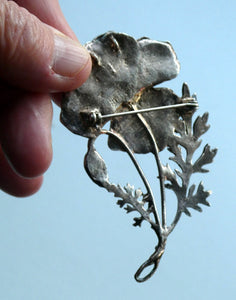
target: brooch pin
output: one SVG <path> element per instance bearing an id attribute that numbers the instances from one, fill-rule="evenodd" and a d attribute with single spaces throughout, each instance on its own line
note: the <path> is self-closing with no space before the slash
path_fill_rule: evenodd
<path id="1" fill-rule="evenodd" d="M 195 95 L 191 96 L 187 83 L 183 84 L 181 97 L 177 96 L 171 89 L 153 87 L 158 84 L 176 77 L 179 71 L 179 63 L 175 53 L 170 43 L 155 41 L 145 37 L 137 40 L 125 34 L 109 32 L 99 36 L 85 45 L 91 56 L 93 63 L 92 73 L 86 83 L 74 91 L 66 93 L 62 102 L 61 111 L 61 122 L 74 133 L 88 138 L 88 150 L 85 156 L 84 165 L 89 177 L 97 184 L 113 194 L 118 199 L 117 204 L 128 213 L 135 212 L 139 214 L 134 220 L 133 226 L 140 226 L 144 221 L 148 222 L 155 233 L 158 241 L 153 254 L 140 266 L 135 275 L 135 279 L 139 282 L 143 282 L 152 276 L 156 270 L 165 249 L 167 238 L 174 229 L 183 213 L 191 217 L 190 208 L 202 212 L 200 204 L 209 206 L 207 199 L 211 192 L 205 190 L 202 181 L 198 185 L 190 184 L 190 179 L 193 174 L 198 172 L 202 173 L 209 172 L 203 166 L 212 162 L 218 149 L 211 149 L 208 144 L 204 147 L 199 158 L 193 161 L 194 152 L 200 147 L 201 143 L 200 137 L 209 129 L 208 120 L 208 113 L 198 116 L 193 123 L 193 115 L 199 106 Z M 110 182 L 105 161 L 97 151 L 95 147 L 95 141 L 102 135 L 108 135 L 108 148 L 126 152 L 134 165 L 145 187 L 145 191 L 128 184 L 124 187 Z M 152 153 L 155 159 L 160 191 L 160 197 L 155 201 L 152 189 L 135 155 Z M 177 199 L 177 207 L 175 216 L 171 224 L 167 224 L 166 215 L 166 189 L 172 190 Z M 176 164 L 179 169 L 172 170 L 169 164 L 162 164 L 158 153 L 166 148 L 171 154 L 170 160 Z M 151 270 L 147 275 L 142 276 L 143 271 L 150 266 Z M 104 125 L 110 121 L 110 129 L 104 129 Z M 156 201 L 160 201 L 160 212 L 157 208 Z"/>

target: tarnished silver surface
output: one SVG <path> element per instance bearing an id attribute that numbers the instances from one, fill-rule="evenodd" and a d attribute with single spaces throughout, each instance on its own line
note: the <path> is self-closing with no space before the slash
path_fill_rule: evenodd
<path id="1" fill-rule="evenodd" d="M 201 115 L 192 123 L 192 117 L 197 108 L 198 104 L 195 96 L 191 96 L 187 84 L 183 84 L 181 97 L 177 96 L 172 90 L 165 88 L 154 88 L 154 85 L 173 78 L 179 73 L 179 64 L 172 46 L 168 43 L 155 41 L 145 38 L 137 40 L 125 34 L 109 32 L 96 38 L 85 46 L 90 51 L 93 61 L 92 74 L 86 83 L 78 89 L 65 95 L 62 103 L 61 120 L 64 125 L 73 132 L 88 138 L 88 149 L 85 159 L 85 169 L 92 180 L 98 185 L 113 193 L 118 200 L 117 204 L 128 212 L 138 212 L 139 216 L 134 218 L 134 226 L 141 226 L 143 221 L 147 221 L 158 237 L 158 242 L 154 252 L 141 266 L 135 274 L 135 279 L 140 282 L 147 280 L 155 271 L 164 252 L 168 235 L 172 232 L 183 213 L 190 216 L 190 208 L 201 211 L 199 204 L 210 206 L 207 199 L 210 193 L 204 189 L 202 182 L 196 186 L 190 183 L 191 175 L 197 172 L 203 173 L 208 171 L 203 166 L 212 162 L 217 150 L 211 149 L 208 144 L 204 147 L 200 156 L 197 160 L 193 161 L 194 152 L 198 149 L 201 143 L 199 139 L 209 128 L 207 124 L 208 114 Z M 128 184 L 124 187 L 110 182 L 105 161 L 96 150 L 95 145 L 96 138 L 103 134 L 107 135 L 110 149 L 124 151 L 128 154 L 145 186 L 146 190 L 142 191 Z M 160 188 L 160 194 L 161 212 L 158 211 L 151 187 L 135 156 L 136 153 L 149 153 L 153 153 L 155 158 Z M 171 224 L 166 223 L 166 204 L 165 189 L 170 189 L 175 193 L 178 202 L 176 214 Z M 159 152 L 166 148 L 172 155 L 171 160 L 176 163 L 180 170 L 172 170 L 168 163 L 164 164 L 160 161 Z M 141 275 L 144 269 L 151 265 L 151 271 L 143 277 Z M 103 129 L 104 124 L 110 121 L 110 130 Z M 186 149 L 186 156 L 183 155 L 182 149 Z M 122 114 L 132 110 L 132 114 Z M 155 110 L 158 106 L 162 110 Z"/>

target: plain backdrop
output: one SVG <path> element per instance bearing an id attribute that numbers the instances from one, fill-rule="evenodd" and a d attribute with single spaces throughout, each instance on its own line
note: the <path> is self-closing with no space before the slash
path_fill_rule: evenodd
<path id="1" fill-rule="evenodd" d="M 60 3 L 68 21 L 82 43 L 84 43 L 109 30 L 124 32 L 137 38 L 145 36 L 158 40 L 171 42 L 181 64 L 181 71 L 177 78 L 161 85 L 171 88 L 180 96 L 182 83 L 187 81 L 192 93 L 197 93 L 200 107 L 195 116 L 208 112 L 211 128 L 203 137 L 202 147 L 207 143 L 219 149 L 213 164 L 209 165 L 210 173 L 196 177 L 196 183 L 203 179 L 205 187 L 213 191 L 209 199 L 211 207 L 203 207 L 203 213 L 191 210 L 192 217 L 183 216 L 168 240 L 166 250 L 156 274 L 147 282 L 140 284 L 134 281 L 133 275 L 142 262 L 146 260 L 153 251 L 157 240 L 147 224 L 139 228 L 132 227 L 132 219 L 136 214 L 127 215 L 115 203 L 113 196 L 95 185 L 88 177 L 83 168 L 83 159 L 87 146 L 87 140 L 68 131 L 59 121 L 60 108 L 55 107 L 52 130 L 54 154 L 53 163 L 46 174 L 43 187 L 36 195 L 28 198 L 14 198 L 0 191 L 0 300 L 73 300 L 174 299 L 188 300 L 235 299 L 236 290 L 235 193 L 235 126 L 236 78 L 235 74 L 236 34 L 236 2 L 232 0 L 184 1 L 157 0 L 135 1 L 119 1 L 105 0 L 95 1 L 61 0 Z M 101 141 L 101 148 L 110 163 L 110 173 L 118 178 L 123 185 L 129 182 L 139 188 L 138 177 L 123 154 L 107 150 L 106 141 Z M 140 158 L 151 178 L 157 176 L 151 156 Z M 169 222 L 176 205 L 175 199 L 168 200 Z"/>

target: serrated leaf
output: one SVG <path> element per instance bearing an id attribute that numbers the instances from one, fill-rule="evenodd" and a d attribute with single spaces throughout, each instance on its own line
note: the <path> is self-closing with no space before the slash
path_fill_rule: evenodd
<path id="1" fill-rule="evenodd" d="M 133 195 L 134 187 L 135 186 L 132 186 L 128 183 L 124 188 L 124 189 L 129 195 Z"/>
<path id="2" fill-rule="evenodd" d="M 194 173 L 197 172 L 205 173 L 209 171 L 201 167 L 212 162 L 217 152 L 217 149 L 213 149 L 211 150 L 209 145 L 207 144 L 204 148 L 202 153 L 201 155 L 194 164 L 193 167 L 193 171 Z"/>
<path id="3" fill-rule="evenodd" d="M 205 199 L 212 193 L 209 191 L 205 191 L 204 188 L 203 183 L 201 182 L 198 187 L 197 193 L 196 193 L 195 197 L 199 198 L 198 199 L 198 203 L 200 203 L 207 206 L 210 206 L 209 202 Z"/>
<path id="4" fill-rule="evenodd" d="M 210 195 L 210 192 L 209 191 L 205 191 L 203 185 L 201 181 L 196 192 L 194 196 L 193 193 L 195 189 L 195 185 L 192 185 L 189 190 L 188 195 L 188 197 L 183 201 L 182 202 L 182 211 L 189 216 L 190 216 L 190 213 L 187 208 L 191 208 L 196 210 L 200 212 L 202 212 L 202 208 L 198 205 L 200 204 L 204 204 L 203 205 L 209 206 L 209 202 L 205 199 Z"/>

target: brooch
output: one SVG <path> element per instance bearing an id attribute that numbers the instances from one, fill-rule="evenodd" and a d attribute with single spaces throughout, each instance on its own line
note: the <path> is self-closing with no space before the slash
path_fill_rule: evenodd
<path id="1" fill-rule="evenodd" d="M 211 163 L 218 149 L 212 149 L 208 144 L 202 149 L 199 157 L 194 159 L 194 154 L 201 144 L 200 137 L 209 129 L 207 112 L 193 120 L 193 115 L 198 107 L 197 95 L 190 95 L 189 87 L 185 82 L 182 87 L 182 96 L 177 96 L 171 89 L 154 86 L 177 76 L 180 68 L 176 55 L 170 43 L 157 41 L 144 37 L 137 40 L 130 36 L 122 33 L 108 32 L 99 36 L 85 45 L 91 56 L 93 64 L 92 72 L 88 80 L 79 88 L 64 95 L 61 107 L 61 122 L 71 131 L 88 139 L 88 148 L 84 161 L 85 168 L 90 178 L 99 186 L 114 194 L 120 207 L 125 209 L 127 213 L 134 212 L 139 214 L 134 219 L 133 226 L 141 226 L 143 222 L 148 222 L 157 237 L 157 245 L 153 254 L 140 266 L 135 275 L 135 279 L 139 282 L 143 282 L 152 276 L 157 268 L 165 249 L 168 236 L 174 229 L 183 213 L 191 217 L 190 208 L 202 212 L 200 204 L 209 206 L 208 198 L 210 191 L 205 190 L 202 182 L 195 184 L 190 183 L 191 176 L 198 172 L 203 173 L 208 172 L 204 165 Z M 118 150 L 126 152 L 136 169 L 146 190 L 137 189 L 129 183 L 125 186 L 110 182 L 105 161 L 95 148 L 96 139 L 105 134 L 108 138 L 108 147 L 112 150 Z M 158 199 L 154 199 L 153 190 L 137 159 L 135 154 L 146 154 L 151 152 L 154 157 L 160 194 Z M 171 224 L 167 224 L 166 193 L 167 189 L 172 191 L 177 199 L 177 206 L 175 215 Z M 170 164 L 161 162 L 159 153 L 165 149 L 172 155 L 169 159 L 179 169 L 172 169 Z M 152 270 L 146 275 L 142 276 L 143 271 L 149 266 Z"/>

